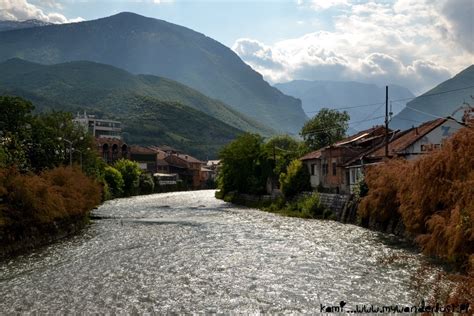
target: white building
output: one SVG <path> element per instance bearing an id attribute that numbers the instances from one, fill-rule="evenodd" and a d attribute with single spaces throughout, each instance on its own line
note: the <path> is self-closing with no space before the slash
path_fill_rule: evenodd
<path id="1" fill-rule="evenodd" d="M 98 119 L 93 115 L 87 115 L 85 111 L 83 115 L 77 114 L 73 121 L 83 126 L 93 135 L 98 138 L 104 137 L 107 138 L 112 138 L 121 139 L 122 128 L 121 127 L 121 123 L 117 121 L 112 120 Z"/>

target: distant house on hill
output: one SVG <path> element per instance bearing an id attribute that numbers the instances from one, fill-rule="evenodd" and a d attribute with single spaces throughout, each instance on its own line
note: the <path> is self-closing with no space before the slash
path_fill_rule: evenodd
<path id="1" fill-rule="evenodd" d="M 164 159 L 159 155 L 166 155 L 155 148 L 149 147 L 145 147 L 137 145 L 130 145 L 130 160 L 137 162 L 142 170 L 147 172 L 153 174 L 157 172 L 169 173 L 169 166 Z"/>
<path id="2" fill-rule="evenodd" d="M 440 118 L 402 132 L 388 130 L 388 157 L 385 153 L 385 128 L 381 125 L 358 133 L 334 144 L 308 154 L 299 159 L 307 166 L 311 176 L 311 184 L 313 188 L 322 188 L 332 192 L 346 194 L 353 193 L 354 186 L 363 178 L 364 168 L 369 165 L 380 163 L 387 159 L 394 158 L 414 159 L 432 151 L 441 148 L 444 141 L 465 125 L 452 118 Z"/>
<path id="3" fill-rule="evenodd" d="M 175 153 L 177 154 L 170 154 L 164 159 L 170 166 L 171 172 L 179 174 L 180 178 L 184 180 L 191 186 L 194 188 L 201 188 L 201 168 L 205 163 L 189 155 L 185 154 Z"/>
<path id="4" fill-rule="evenodd" d="M 103 138 L 101 137 L 109 138 L 122 139 L 122 133 L 121 122 L 116 121 L 112 120 L 100 119 L 97 118 L 93 115 L 88 115 L 85 111 L 83 115 L 77 114 L 73 121 L 81 125 L 96 138 Z"/>

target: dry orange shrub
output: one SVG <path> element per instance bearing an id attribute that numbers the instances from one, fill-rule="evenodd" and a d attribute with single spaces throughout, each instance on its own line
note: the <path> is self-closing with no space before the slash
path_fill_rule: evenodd
<path id="1" fill-rule="evenodd" d="M 406 173 L 408 165 L 406 161 L 402 160 L 390 160 L 385 163 L 368 168 L 365 178 L 366 183 L 369 189 L 368 195 L 362 199 L 359 205 L 358 212 L 359 216 L 364 219 L 367 218 L 375 219 L 378 223 L 386 223 L 391 219 L 399 216 L 398 212 L 400 205 L 398 195 L 400 175 Z"/>
<path id="2" fill-rule="evenodd" d="M 406 229 L 407 233 L 413 236 L 426 254 L 437 256 L 468 270 L 474 271 L 474 128 L 463 128 L 444 144 L 442 149 L 413 161 L 403 162 L 393 161 L 374 167 L 366 173 L 366 181 L 369 188 L 369 194 L 361 201 L 358 212 L 362 218 L 370 217 L 382 221 L 386 220 L 391 217 L 401 216 Z"/>
<path id="3" fill-rule="evenodd" d="M 68 167 L 58 167 L 53 169 L 45 171 L 39 175 L 31 174 L 20 174 L 13 169 L 5 170 L 0 170 L 0 196 L 3 200 L 4 206 L 0 215 L 4 223 L 16 224 L 39 223 L 44 223 L 76 215 L 84 215 L 96 205 L 100 203 L 100 186 L 93 180 L 89 178 L 79 170 Z"/>

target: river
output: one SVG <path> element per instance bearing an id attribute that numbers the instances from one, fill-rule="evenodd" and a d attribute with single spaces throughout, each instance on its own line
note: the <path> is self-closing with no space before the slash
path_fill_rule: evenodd
<path id="1" fill-rule="evenodd" d="M 25 255 L 0 263 L 0 312 L 79 312 L 154 313 L 175 312 L 179 313 L 196 312 L 216 313 L 225 312 L 254 313 L 264 312 L 305 313 L 319 312 L 322 306 L 339 305 L 340 300 L 346 302 L 345 309 L 360 304 L 390 305 L 413 304 L 415 295 L 409 286 L 410 276 L 423 260 L 421 256 L 394 245 L 389 238 L 357 226 L 330 221 L 310 220 L 284 217 L 252 209 L 238 207 L 214 198 L 214 191 L 196 191 L 160 194 L 108 201 L 93 212 L 96 217 L 100 217 L 79 234 Z M 388 264 L 382 259 L 388 256 L 400 256 L 406 258 L 395 264 Z"/>

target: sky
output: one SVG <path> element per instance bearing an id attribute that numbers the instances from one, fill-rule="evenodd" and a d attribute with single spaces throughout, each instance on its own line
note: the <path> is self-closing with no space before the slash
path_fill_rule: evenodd
<path id="1" fill-rule="evenodd" d="M 38 19 L 55 23 L 64 23 L 95 19 L 126 11 L 133 12 L 185 26 L 213 38 L 231 48 L 247 63 L 264 76 L 270 83 L 285 82 L 293 80 L 347 80 L 374 83 L 378 85 L 397 84 L 408 88 L 417 95 L 426 91 L 474 63 L 474 0 L 263 0 L 258 1 L 242 0 L 98 0 L 0 0 L 0 20 L 13 20 Z"/>

